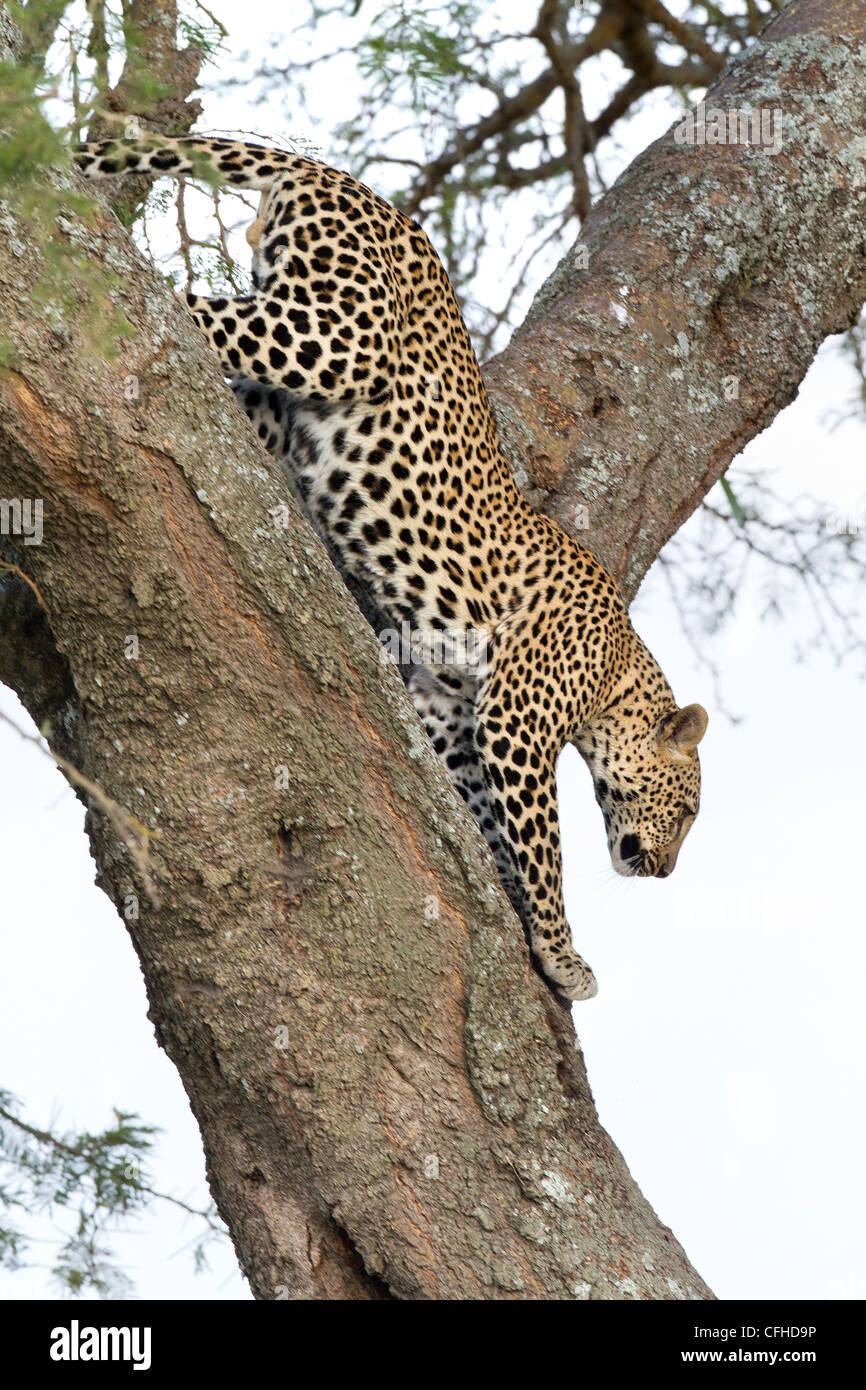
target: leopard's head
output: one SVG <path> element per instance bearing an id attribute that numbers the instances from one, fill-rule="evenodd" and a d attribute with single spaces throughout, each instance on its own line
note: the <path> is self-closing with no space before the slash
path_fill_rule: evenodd
<path id="1" fill-rule="evenodd" d="M 620 875 L 666 877 L 673 871 L 681 846 L 698 813 L 700 798 L 700 767 L 697 748 L 706 731 L 708 715 L 700 704 L 656 710 L 617 710 L 594 722 L 575 740 L 592 773 L 596 796 L 604 817 L 610 856 L 614 868 Z"/>

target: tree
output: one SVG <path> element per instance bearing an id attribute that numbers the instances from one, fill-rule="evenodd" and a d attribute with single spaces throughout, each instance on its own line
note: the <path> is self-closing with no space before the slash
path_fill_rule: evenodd
<path id="1" fill-rule="evenodd" d="M 107 263 L 117 277 L 109 291 L 136 334 L 121 340 L 116 364 L 88 351 L 93 334 L 74 298 L 50 304 L 50 357 L 31 296 L 40 275 L 34 199 L 18 201 L 0 257 L 9 351 L 0 380 L 0 493 L 45 503 L 42 544 L 3 537 L 10 575 L 0 616 L 0 671 L 46 731 L 53 750 L 85 778 L 89 833 L 102 884 L 124 916 L 144 970 L 157 1034 L 180 1071 L 202 1130 L 213 1190 L 257 1297 L 708 1297 L 710 1293 L 642 1198 L 596 1118 L 569 1017 L 530 971 L 516 922 L 494 879 L 491 861 L 420 734 L 402 689 L 232 402 L 182 310 L 111 218 L 51 213 L 91 276 Z M 784 158 L 742 147 L 657 141 L 588 216 L 581 238 L 587 257 L 568 256 L 542 288 L 524 325 L 486 374 L 506 445 L 532 498 L 577 531 L 589 506 L 589 543 L 631 597 L 650 562 L 743 445 L 791 398 L 821 339 L 853 321 L 866 295 L 863 79 L 856 52 L 864 37 L 841 0 L 796 0 L 709 93 L 706 102 L 753 110 L 786 103 Z M 42 208 L 81 196 L 68 169 L 43 173 Z"/>

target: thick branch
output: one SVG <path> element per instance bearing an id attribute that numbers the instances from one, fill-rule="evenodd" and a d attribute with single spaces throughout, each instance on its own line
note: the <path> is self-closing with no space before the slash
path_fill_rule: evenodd
<path id="1" fill-rule="evenodd" d="M 508 348 L 486 368 L 486 381 L 517 477 L 536 502 L 593 549 L 631 599 L 651 562 L 740 450 L 792 400 L 822 340 L 854 322 L 866 297 L 866 8 L 852 0 L 793 0 L 756 45 L 730 66 L 706 97 L 707 108 L 778 112 L 779 153 L 744 144 L 678 145 L 670 131 L 637 159 L 587 218 L 580 238 L 589 264 L 573 253 L 550 276 Z M 574 527 L 584 505 L 589 507 L 589 531 Z"/>

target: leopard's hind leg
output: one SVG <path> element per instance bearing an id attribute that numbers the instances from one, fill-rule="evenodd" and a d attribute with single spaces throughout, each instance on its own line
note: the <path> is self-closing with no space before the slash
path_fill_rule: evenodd
<path id="1" fill-rule="evenodd" d="M 503 842 L 488 793 L 484 768 L 475 745 L 474 734 L 475 716 L 474 699 L 447 690 L 432 674 L 422 667 L 414 667 L 408 681 L 408 689 L 416 710 L 453 784 L 463 798 L 490 846 L 503 887 L 517 908 L 519 900 L 519 887 L 511 857 Z"/>
<path id="2" fill-rule="evenodd" d="M 401 357 L 400 342 L 408 311 L 389 249 L 398 213 L 349 176 L 305 157 L 262 146 L 205 137 L 166 138 L 148 135 L 136 140 L 109 140 L 81 147 L 75 157 L 86 177 L 97 180 L 132 173 L 179 177 L 203 177 L 216 182 L 264 193 L 252 230 L 254 291 L 250 294 L 209 296 L 187 293 L 186 302 L 229 377 L 253 379 L 268 387 L 282 388 L 308 401 L 383 403 L 391 398 Z"/>

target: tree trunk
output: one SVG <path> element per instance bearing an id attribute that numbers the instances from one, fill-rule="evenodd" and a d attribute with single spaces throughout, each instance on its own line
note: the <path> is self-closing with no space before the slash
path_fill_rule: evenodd
<path id="1" fill-rule="evenodd" d="M 596 1116 L 570 1017 L 531 970 L 519 925 L 497 884 L 491 858 L 421 731 L 400 683 L 232 399 L 187 314 L 107 212 L 93 232 L 67 220 L 57 230 L 121 278 L 114 296 L 137 331 L 112 365 L 90 351 L 83 312 L 35 312 L 31 293 L 43 266 L 26 218 L 5 210 L 0 255 L 4 331 L 17 353 L 0 374 L 0 496 L 44 501 L 43 543 L 3 536 L 3 558 L 26 572 L 40 595 L 11 574 L 0 585 L 0 674 L 49 732 L 50 744 L 145 827 L 154 897 L 112 818 L 90 797 L 88 827 L 100 884 L 124 914 L 143 969 L 156 1033 L 180 1072 L 203 1136 L 211 1185 L 255 1294 L 261 1298 L 708 1298 L 713 1296 L 640 1193 Z M 508 443 L 523 453 L 556 514 L 590 498 L 593 548 L 620 572 L 627 593 L 733 452 L 790 398 L 820 339 L 847 319 L 864 291 L 864 237 L 829 212 L 842 197 L 851 221 L 863 224 L 864 64 L 839 5 L 803 0 L 721 84 L 742 105 L 745 82 L 795 102 L 803 144 L 763 163 L 759 209 L 742 203 L 744 172 L 728 149 L 692 151 L 687 183 L 678 174 L 683 152 L 657 143 L 592 215 L 590 279 L 561 266 L 490 378 Z M 753 363 L 746 400 L 729 416 L 697 387 L 736 351 Z M 809 190 L 795 222 L 769 223 L 785 185 Z M 727 269 L 739 255 L 750 286 L 740 291 Z M 633 327 L 607 310 L 624 301 Z"/>

